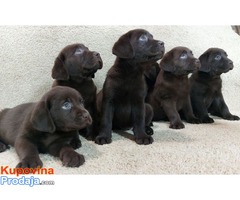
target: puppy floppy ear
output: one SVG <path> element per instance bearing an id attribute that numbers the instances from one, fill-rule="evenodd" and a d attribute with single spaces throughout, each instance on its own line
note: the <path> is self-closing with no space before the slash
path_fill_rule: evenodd
<path id="1" fill-rule="evenodd" d="M 65 57 L 62 52 L 61 54 L 60 52 L 60 54 L 55 60 L 54 67 L 53 65 L 52 72 L 52 78 L 58 80 L 67 80 L 69 79 L 69 75 L 67 71 L 67 70 L 64 65 Z"/>
<path id="2" fill-rule="evenodd" d="M 208 61 L 209 55 L 210 54 L 206 52 L 202 54 L 199 58 L 201 64 L 201 68 L 200 66 L 199 71 L 205 72 L 207 72 L 205 73 L 210 72 L 210 69 L 211 71 Z"/>
<path id="3" fill-rule="evenodd" d="M 51 133 L 55 132 L 56 128 L 53 121 L 48 108 L 47 107 L 47 101 L 40 101 L 35 107 L 31 115 L 30 121 L 31 121 L 33 128 L 39 131 L 43 132 L 47 132 Z"/>
<path id="4" fill-rule="evenodd" d="M 129 59 L 133 58 L 135 53 L 134 52 L 132 45 L 130 41 L 130 37 L 129 34 L 125 34 L 123 35 L 122 35 L 119 39 L 114 45 L 112 51 L 113 54 L 120 58 Z"/>
<path id="5" fill-rule="evenodd" d="M 176 69 L 175 65 L 174 65 L 172 52 L 168 52 L 163 58 L 160 63 L 160 68 L 164 70 L 165 71 L 170 72 L 174 72 Z"/>

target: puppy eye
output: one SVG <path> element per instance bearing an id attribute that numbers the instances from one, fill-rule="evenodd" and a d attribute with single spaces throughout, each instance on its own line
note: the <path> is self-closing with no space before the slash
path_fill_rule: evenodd
<path id="1" fill-rule="evenodd" d="M 186 59 L 187 58 L 187 54 L 186 53 L 182 53 L 180 56 L 180 59 Z"/>
<path id="2" fill-rule="evenodd" d="M 68 110 L 72 109 L 73 105 L 71 102 L 67 101 L 63 103 L 62 108 L 62 109 L 67 110 Z"/>
<path id="3" fill-rule="evenodd" d="M 85 101 L 82 99 L 80 99 L 80 104 L 84 104 Z"/>
<path id="4" fill-rule="evenodd" d="M 218 61 L 222 58 L 221 57 L 220 55 L 216 55 L 214 59 Z"/>
<path id="5" fill-rule="evenodd" d="M 148 39 L 147 35 L 143 34 L 145 35 L 141 35 L 139 38 L 139 41 L 143 42 L 147 42 L 148 40 Z"/>
<path id="6" fill-rule="evenodd" d="M 80 48 L 76 49 L 76 50 L 74 54 L 77 55 L 81 54 L 85 51 L 81 48 Z"/>

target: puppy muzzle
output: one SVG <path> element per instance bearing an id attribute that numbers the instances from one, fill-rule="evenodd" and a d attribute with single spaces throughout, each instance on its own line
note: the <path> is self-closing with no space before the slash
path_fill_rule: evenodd
<path id="1" fill-rule="evenodd" d="M 92 123 L 92 119 L 88 111 L 86 110 L 87 111 L 82 111 L 78 113 L 77 117 L 77 121 L 81 122 L 82 123 L 86 123 L 84 124 L 91 125 Z"/>

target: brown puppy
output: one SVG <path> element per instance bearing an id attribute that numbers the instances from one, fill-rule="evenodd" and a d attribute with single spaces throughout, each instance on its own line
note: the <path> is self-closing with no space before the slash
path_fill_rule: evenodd
<path id="1" fill-rule="evenodd" d="M 166 120 L 170 120 L 170 128 L 177 129 L 185 128 L 182 122 L 179 113 L 180 111 L 188 123 L 198 123 L 201 121 L 195 117 L 193 113 L 191 104 L 190 100 L 189 89 L 189 85 L 188 74 L 191 73 L 199 67 L 200 67 L 200 63 L 198 59 L 194 58 L 193 54 L 188 48 L 184 47 L 175 47 L 164 56 L 160 63 L 161 70 L 158 75 L 156 83 L 153 91 L 150 97 L 150 104 L 152 105 L 154 113 L 153 121 Z"/>
<path id="2" fill-rule="evenodd" d="M 149 102 L 150 94 L 153 92 L 154 88 L 157 78 L 158 74 L 159 74 L 160 70 L 159 64 L 157 62 L 151 65 L 145 70 L 144 75 L 147 87 L 147 93 L 146 100 L 144 101 Z"/>
<path id="3" fill-rule="evenodd" d="M 97 119 L 96 112 L 97 114 L 96 107 L 96 93 L 97 89 L 92 79 L 95 75 L 96 71 L 102 68 L 103 63 L 99 53 L 98 52 L 90 51 L 87 47 L 82 44 L 73 44 L 65 47 L 60 53 L 56 59 L 52 71 L 52 78 L 56 79 L 53 84 L 54 87 L 58 85 L 63 86 L 68 86 L 73 88 L 80 92 L 84 100 L 84 105 L 91 115 L 93 120 L 93 124 L 85 129 L 79 132 L 89 140 L 94 140 L 97 132 L 96 127 L 96 117 Z"/>
<path id="4" fill-rule="evenodd" d="M 208 113 L 222 118 L 228 120 L 239 120 L 239 117 L 231 114 L 229 111 L 228 107 L 225 102 L 223 96 L 221 89 L 222 89 L 222 81 L 220 75 L 229 71 L 233 69 L 233 62 L 228 58 L 226 53 L 223 49 L 217 48 L 210 48 L 200 56 L 199 59 L 201 63 L 201 68 L 190 77 L 191 89 L 191 99 L 194 113 L 197 117 L 201 119 L 202 123 L 212 123 L 215 121 L 209 117 Z"/>
<path id="5" fill-rule="evenodd" d="M 39 102 L 22 104 L 11 109 L 4 109 L 0 114 L 0 152 L 6 150 L 8 144 L 15 147 L 17 153 L 20 159 L 17 168 L 35 168 L 39 166 L 42 167 L 43 164 L 39 157 L 39 153 L 47 153 L 60 158 L 64 166 L 71 167 L 78 167 L 83 164 L 85 160 L 83 156 L 74 151 L 74 148 L 80 147 L 80 142 L 76 147 L 76 140 L 79 136 L 77 130 L 84 128 L 92 123 L 92 120 L 88 112 L 83 105 L 83 100 L 80 94 L 73 88 L 57 86 L 46 93 Z M 73 139 L 75 143 L 71 143 Z"/>
<path id="6" fill-rule="evenodd" d="M 158 40 L 154 40 L 152 35 L 148 31 L 141 29 L 136 29 L 128 32 L 120 37 L 118 41 L 114 45 L 112 50 L 113 54 L 117 56 L 115 63 L 110 69 L 107 74 L 107 76 L 102 89 L 97 96 L 97 106 L 102 115 L 101 118 L 100 132 L 95 141 L 98 144 L 105 144 L 111 142 L 111 135 L 112 129 L 128 129 L 133 127 L 134 136 L 137 144 L 151 144 L 153 141 L 153 137 L 146 135 L 145 126 L 147 126 L 147 130 L 150 134 L 154 131 L 149 126 L 151 122 L 153 114 L 151 106 L 145 103 L 144 102 L 146 95 L 146 86 L 144 78 L 144 69 L 154 63 L 161 58 L 164 53 L 164 43 Z"/>

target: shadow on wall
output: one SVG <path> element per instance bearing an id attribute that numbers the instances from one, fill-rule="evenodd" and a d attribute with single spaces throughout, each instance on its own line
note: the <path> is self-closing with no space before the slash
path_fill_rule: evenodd
<path id="1" fill-rule="evenodd" d="M 240 35 L 240 25 L 232 25 L 232 29 L 239 35 Z"/>

